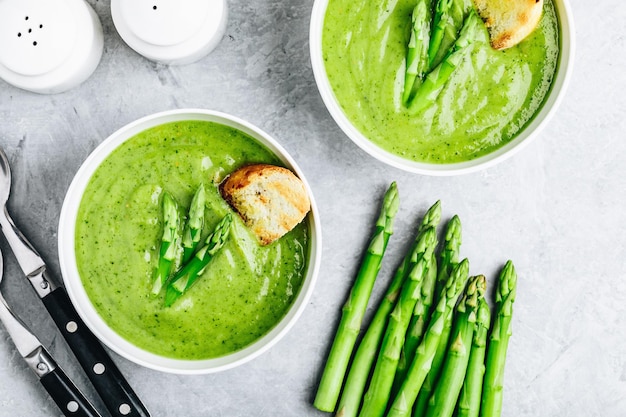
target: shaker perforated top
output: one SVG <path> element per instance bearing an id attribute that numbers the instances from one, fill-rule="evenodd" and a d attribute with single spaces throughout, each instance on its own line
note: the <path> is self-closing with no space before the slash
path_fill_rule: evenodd
<path id="1" fill-rule="evenodd" d="M 103 36 L 100 21 L 91 7 L 83 0 L 2 0 L 0 4 L 0 78 L 17 87 L 38 93 L 50 94 L 63 92 L 83 82 L 91 75 L 99 63 L 103 49 Z"/>

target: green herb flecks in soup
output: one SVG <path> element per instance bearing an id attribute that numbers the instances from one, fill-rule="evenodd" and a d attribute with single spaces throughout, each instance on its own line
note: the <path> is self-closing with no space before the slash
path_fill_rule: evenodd
<path id="1" fill-rule="evenodd" d="M 552 0 L 546 0 L 540 25 L 520 44 L 502 51 L 492 50 L 485 25 L 477 25 L 468 51 L 445 84 L 429 105 L 417 110 L 403 103 L 403 94 L 407 49 L 415 0 L 375 1 L 355 0 L 329 0 L 323 28 L 322 50 L 327 74 L 336 98 L 347 117 L 366 138 L 387 151 L 410 160 L 433 163 L 454 163 L 470 160 L 490 153 L 512 140 L 532 119 L 541 107 L 548 93 L 558 64 L 559 50 L 559 28 L 555 7 Z M 453 41 L 444 35 L 443 48 L 448 49 Z M 442 60 L 443 49 L 434 62 Z"/>
<path id="2" fill-rule="evenodd" d="M 165 190 L 179 202 L 182 212 L 186 212 L 196 189 L 204 182 L 206 194 L 206 220 L 203 234 L 207 235 L 230 209 L 219 193 L 216 183 L 229 173 L 246 164 L 260 162 L 281 165 L 280 160 L 261 144 L 241 131 L 219 124 L 200 121 L 186 121 L 167 124 L 149 129 L 128 140 L 107 157 L 92 177 L 81 202 L 76 227 L 76 253 L 79 273 L 90 300 L 106 323 L 121 336 L 137 346 L 153 353 L 179 359 L 202 359 L 222 356 L 247 346 L 265 334 L 285 315 L 299 291 L 306 271 L 309 233 L 307 222 L 303 222 L 281 239 L 268 246 L 261 246 L 238 216 L 234 215 L 229 238 L 204 271 L 203 276 L 170 307 L 164 307 L 163 294 L 156 296 L 151 292 L 162 231 L 161 199 Z"/>

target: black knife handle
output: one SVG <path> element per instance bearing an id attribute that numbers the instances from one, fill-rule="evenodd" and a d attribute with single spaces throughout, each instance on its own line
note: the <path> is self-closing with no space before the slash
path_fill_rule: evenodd
<path id="1" fill-rule="evenodd" d="M 60 367 L 56 367 L 55 369 L 41 378 L 40 381 L 64 415 L 68 417 L 101 417 L 101 416 L 79 390 L 70 380 Z"/>
<path id="2" fill-rule="evenodd" d="M 150 417 L 149 413 L 98 340 L 79 317 L 70 300 L 64 288 L 59 287 L 41 299 L 60 331 L 112 416 L 117 417 Z"/>

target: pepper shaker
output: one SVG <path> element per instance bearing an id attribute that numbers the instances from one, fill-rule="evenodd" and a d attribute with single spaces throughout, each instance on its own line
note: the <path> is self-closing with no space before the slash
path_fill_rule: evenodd
<path id="1" fill-rule="evenodd" d="M 134 50 L 141 55 L 151 60 L 165 64 L 185 65 L 194 62 L 202 58 L 214 49 L 220 41 L 225 31 L 228 13 L 226 0 L 153 0 L 147 1 L 111 0 L 111 12 L 114 24 L 122 39 Z"/>

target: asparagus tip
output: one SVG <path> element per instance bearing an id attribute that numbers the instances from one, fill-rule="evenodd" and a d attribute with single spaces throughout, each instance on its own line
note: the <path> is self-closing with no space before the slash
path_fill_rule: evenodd
<path id="1" fill-rule="evenodd" d="M 508 260 L 505 264 L 500 274 L 498 286 L 496 294 L 496 303 L 503 304 L 503 314 L 510 315 L 512 314 L 512 305 L 515 300 L 517 279 L 517 273 L 511 260 Z"/>
<path id="2" fill-rule="evenodd" d="M 170 307 L 178 298 L 181 294 L 181 293 L 176 290 L 173 286 L 168 286 L 165 296 L 165 300 L 164 302 L 166 307 Z"/>

